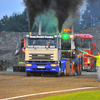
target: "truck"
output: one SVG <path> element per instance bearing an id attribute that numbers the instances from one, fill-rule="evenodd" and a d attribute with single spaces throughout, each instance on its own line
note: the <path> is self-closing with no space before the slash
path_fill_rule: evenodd
<path id="1" fill-rule="evenodd" d="M 96 49 L 96 44 L 94 44 L 93 36 L 90 34 L 75 34 L 76 37 L 78 42 L 77 41 L 78 45 L 78 48 L 90 54 L 93 54 L 93 50 Z M 83 53 L 83 60 L 82 69 L 85 71 L 96 71 L 96 59 L 91 57 L 91 56 L 88 55 Z M 81 53 L 80 50 L 79 53 Z"/>
<path id="2" fill-rule="evenodd" d="M 72 35 L 70 34 L 68 34 L 68 38 L 63 40 L 63 37 L 66 37 L 67 33 L 62 35 L 61 34 L 57 35 L 27 35 L 25 36 L 26 42 L 25 49 L 25 53 L 26 71 L 26 75 L 29 76 L 34 75 L 32 76 L 39 74 L 39 75 L 44 74 L 51 74 L 56 76 L 57 77 L 61 76 L 59 75 L 65 75 L 63 76 L 70 75 L 81 75 L 82 71 L 82 58 L 80 54 L 75 50 L 74 39 Z M 72 48 L 72 43 L 74 46 L 74 48 Z M 69 44 L 66 44 L 67 43 Z"/>

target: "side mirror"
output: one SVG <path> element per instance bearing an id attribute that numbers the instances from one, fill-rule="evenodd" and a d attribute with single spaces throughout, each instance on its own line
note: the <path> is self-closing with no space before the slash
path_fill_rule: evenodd
<path id="1" fill-rule="evenodd" d="M 22 44 L 23 46 L 22 42 L 23 44 L 22 40 L 19 40 L 19 42 L 17 44 L 14 56 L 20 55 L 19 54 L 20 51 Z"/>
<path id="2" fill-rule="evenodd" d="M 16 50 L 14 56 L 15 56 L 19 55 L 19 51 L 21 50 L 17 49 Z"/>
<path id="3" fill-rule="evenodd" d="M 96 49 L 96 44 L 92 45 L 94 46 L 93 49 Z"/>

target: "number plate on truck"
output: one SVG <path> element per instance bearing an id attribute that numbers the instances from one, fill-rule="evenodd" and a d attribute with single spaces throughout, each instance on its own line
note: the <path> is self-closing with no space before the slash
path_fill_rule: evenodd
<path id="1" fill-rule="evenodd" d="M 46 67 L 44 66 L 39 66 L 36 68 L 41 68 L 42 69 Z"/>

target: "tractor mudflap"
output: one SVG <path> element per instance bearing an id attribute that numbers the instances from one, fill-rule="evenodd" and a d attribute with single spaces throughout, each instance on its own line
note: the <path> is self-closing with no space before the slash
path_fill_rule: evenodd
<path id="1" fill-rule="evenodd" d="M 66 66 L 66 75 L 69 76 L 70 74 L 70 60 L 67 60 L 65 64 Z"/>

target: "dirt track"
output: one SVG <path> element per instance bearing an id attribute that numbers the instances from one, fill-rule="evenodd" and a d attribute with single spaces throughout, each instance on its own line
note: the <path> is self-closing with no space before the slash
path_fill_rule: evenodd
<path id="1" fill-rule="evenodd" d="M 14 72 L 0 72 L 0 99 L 8 98 L 18 96 L 30 94 L 37 93 L 53 91 L 64 90 L 76 88 L 87 87 L 95 87 L 100 86 L 100 81 L 99 83 L 97 80 L 97 76 L 96 73 L 88 72 L 83 72 L 81 76 L 70 76 L 62 77 L 64 76 L 57 78 L 58 77 L 46 76 L 36 76 L 28 77 L 27 78 L 26 73 Z M 57 95 L 62 94 L 73 93 L 78 91 L 72 91 L 70 92 L 66 92 L 51 94 L 42 95 L 26 97 L 27 98 L 18 98 L 18 100 L 27 100 L 41 98 L 43 97 Z M 100 90 L 100 87 L 99 88 L 91 89 L 89 90 L 98 90 L 96 89 Z M 87 90 L 79 90 L 82 91 L 88 91 L 89 89 Z"/>

